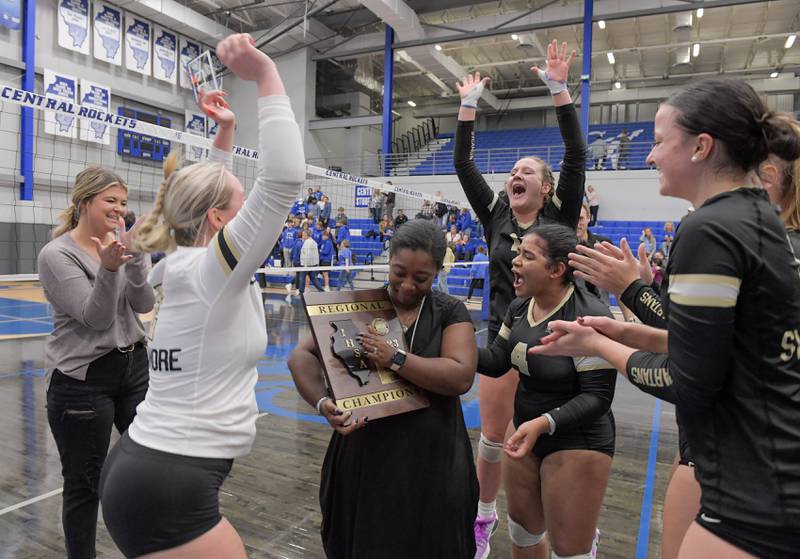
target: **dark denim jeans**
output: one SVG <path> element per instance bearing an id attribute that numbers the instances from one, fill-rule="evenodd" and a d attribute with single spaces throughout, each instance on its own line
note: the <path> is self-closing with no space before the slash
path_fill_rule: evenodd
<path id="1" fill-rule="evenodd" d="M 112 425 L 121 433 L 125 432 L 135 416 L 136 407 L 144 398 L 148 387 L 149 365 L 145 346 L 137 343 L 132 351 L 123 352 L 116 349 L 94 360 L 89 366 L 85 381 L 76 380 L 55 370 L 50 381 L 47 394 L 48 421 L 59 451 L 64 481 L 62 519 L 65 535 L 67 556 L 71 559 L 90 559 L 95 557 L 95 538 L 99 499 L 98 488 L 101 471 L 109 447 Z"/>

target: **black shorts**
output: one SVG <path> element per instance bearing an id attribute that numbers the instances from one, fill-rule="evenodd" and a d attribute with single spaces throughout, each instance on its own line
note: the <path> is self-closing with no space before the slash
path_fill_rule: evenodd
<path id="1" fill-rule="evenodd" d="M 757 557 L 764 559 L 784 559 L 797 556 L 800 549 L 800 532 L 793 532 L 781 527 L 767 527 L 723 519 L 709 511 L 702 508 L 695 521 L 710 532 L 729 543 Z"/>
<path id="2" fill-rule="evenodd" d="M 552 453 L 564 450 L 594 450 L 613 457 L 615 449 L 615 425 L 613 414 L 608 413 L 586 424 L 566 429 L 557 429 L 553 435 L 544 434 L 537 439 L 532 451 L 541 461 Z M 518 428 L 522 421 L 515 416 L 513 425 Z"/>
<path id="3" fill-rule="evenodd" d="M 100 483 L 100 493 L 103 515 L 107 528 L 117 546 L 126 557 L 135 557 L 172 548 L 190 542 L 216 526 L 222 518 L 219 509 L 218 493 L 232 466 L 233 460 L 190 457 L 161 452 L 135 443 L 126 432 L 112 450 L 105 462 Z"/>

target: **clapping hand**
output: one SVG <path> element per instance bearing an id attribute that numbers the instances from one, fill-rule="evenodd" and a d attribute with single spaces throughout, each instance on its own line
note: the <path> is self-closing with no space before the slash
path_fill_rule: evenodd
<path id="1" fill-rule="evenodd" d="M 91 237 L 91 240 L 95 245 L 102 267 L 111 272 L 115 272 L 125 263 L 132 259 L 134 255 L 126 254 L 126 245 L 122 242 L 115 239 L 109 234 L 107 238 L 109 242 L 103 243 L 98 237 Z M 125 228 L 124 219 L 120 216 L 119 220 L 120 230 L 124 232 Z"/>

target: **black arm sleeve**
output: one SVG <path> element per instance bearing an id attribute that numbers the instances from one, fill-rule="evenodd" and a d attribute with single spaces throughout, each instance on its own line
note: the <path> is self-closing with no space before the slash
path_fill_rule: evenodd
<path id="1" fill-rule="evenodd" d="M 512 366 L 511 359 L 511 353 L 508 342 L 508 338 L 510 335 L 515 310 L 519 307 L 519 299 L 516 299 L 509 307 L 504 318 L 502 326 L 500 331 L 490 346 L 486 348 L 479 348 L 478 373 L 494 378 L 498 378 L 504 375 Z"/>
<path id="2" fill-rule="evenodd" d="M 556 423 L 556 430 L 570 427 L 591 421 L 607 412 L 610 408 L 613 398 L 617 373 L 615 369 L 598 369 L 579 373 L 580 393 L 561 406 L 548 412 Z"/>
<path id="3" fill-rule="evenodd" d="M 632 384 L 641 390 L 658 398 L 674 404 L 678 401 L 669 367 L 669 359 L 666 354 L 662 354 L 639 351 L 631 355 L 626 365 L 627 377 Z"/>
<path id="4" fill-rule="evenodd" d="M 560 215 L 560 221 L 575 229 L 577 225 L 584 196 L 585 176 L 586 146 L 574 104 L 569 104 L 556 108 L 560 132 L 564 143 L 565 149 L 563 161 L 559 175 L 558 184 L 552 200 L 553 205 Z"/>
<path id="5" fill-rule="evenodd" d="M 490 222 L 490 207 L 495 199 L 496 194 L 486 182 L 474 161 L 475 135 L 473 121 L 459 121 L 456 128 L 453 160 L 457 176 L 464 192 L 473 210 L 484 225 Z"/>
<path id="6" fill-rule="evenodd" d="M 666 329 L 667 325 L 662 305 L 661 297 L 652 287 L 648 285 L 641 279 L 638 279 L 629 285 L 621 295 L 621 301 L 641 320 L 643 324 L 660 329 Z"/>
<path id="7" fill-rule="evenodd" d="M 478 362 L 478 373 L 488 377 L 497 378 L 501 377 L 511 368 L 510 353 L 508 349 L 506 340 L 497 335 L 491 346 L 484 348 L 478 348 L 479 357 Z"/>

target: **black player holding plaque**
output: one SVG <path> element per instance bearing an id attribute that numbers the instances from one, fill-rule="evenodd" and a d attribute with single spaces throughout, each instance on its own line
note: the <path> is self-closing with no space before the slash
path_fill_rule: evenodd
<path id="1" fill-rule="evenodd" d="M 391 241 L 388 292 L 400 322 L 408 351 L 404 353 L 390 342 L 380 321 L 370 323 L 356 336 L 358 350 L 365 352 L 372 369 L 388 370 L 417 387 L 424 389 L 430 400 L 430 406 L 375 421 L 356 420 L 327 396 L 317 346 L 311 336 L 301 341 L 290 357 L 289 367 L 300 395 L 326 418 L 334 430 L 323 465 L 320 493 L 323 544 L 328 557 L 379 557 L 387 559 L 415 557 L 435 557 L 445 559 L 461 559 L 475 555 L 473 523 L 477 508 L 478 490 L 471 447 L 458 398 L 471 387 L 477 362 L 477 347 L 470 316 L 462 302 L 430 288 L 442 265 L 445 249 L 444 235 L 434 223 L 418 220 L 406 223 Z M 374 374 L 366 377 L 372 384 Z"/>

